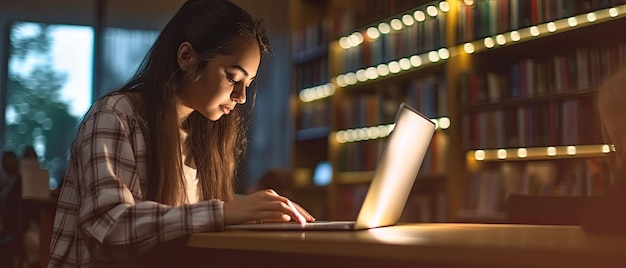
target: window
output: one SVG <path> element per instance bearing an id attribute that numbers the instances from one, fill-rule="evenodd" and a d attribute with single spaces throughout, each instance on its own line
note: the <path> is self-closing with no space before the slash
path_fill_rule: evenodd
<path id="1" fill-rule="evenodd" d="M 93 29 L 87 26 L 82 26 L 21 22 L 17 22 L 12 25 L 10 32 L 10 45 L 7 98 L 5 114 L 5 150 L 11 150 L 21 155 L 25 146 L 32 145 L 39 157 L 41 167 L 50 171 L 50 188 L 55 189 L 62 178 L 67 161 L 69 145 L 76 131 L 78 120 L 91 104 L 92 83 Z"/>

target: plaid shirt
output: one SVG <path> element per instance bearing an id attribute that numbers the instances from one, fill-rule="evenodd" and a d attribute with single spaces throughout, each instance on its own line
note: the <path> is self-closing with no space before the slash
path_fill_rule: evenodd
<path id="1" fill-rule="evenodd" d="M 71 156 L 57 204 L 52 240 L 50 246 L 51 252 L 48 267 L 92 267 L 113 266 L 118 267 L 130 264 L 138 255 L 147 251 L 164 242 L 195 232 L 218 231 L 223 229 L 223 202 L 219 200 L 212 200 L 178 206 L 170 206 L 145 200 L 143 193 L 147 193 L 146 146 L 143 134 L 147 124 L 134 109 L 129 98 L 122 94 L 114 94 L 97 101 L 84 119 L 72 148 Z"/>

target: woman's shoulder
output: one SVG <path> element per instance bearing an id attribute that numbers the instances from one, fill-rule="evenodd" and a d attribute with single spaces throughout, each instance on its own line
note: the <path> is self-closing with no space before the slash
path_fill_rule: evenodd
<path id="1" fill-rule="evenodd" d="M 105 112 L 117 114 L 124 117 L 140 117 L 138 113 L 131 97 L 128 92 L 115 92 L 106 95 L 97 100 L 93 105 L 89 114 L 93 114 L 99 112 Z"/>

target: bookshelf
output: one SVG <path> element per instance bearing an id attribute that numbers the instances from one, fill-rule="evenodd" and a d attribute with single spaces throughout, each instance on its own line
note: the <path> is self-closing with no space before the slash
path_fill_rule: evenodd
<path id="1" fill-rule="evenodd" d="M 594 0 L 584 1 L 558 0 L 390 1 L 299 1 L 293 3 L 295 76 L 292 106 L 295 122 L 294 169 L 311 170 L 316 162 L 327 159 L 333 166 L 333 180 L 328 186 L 314 187 L 324 199 L 324 217 L 331 219 L 354 219 L 363 199 L 382 144 L 398 104 L 408 102 L 436 122 L 439 126 L 402 217 L 406 221 L 428 222 L 447 221 L 502 222 L 508 194 L 584 196 L 602 193 L 612 181 L 604 162 L 612 152 L 612 147 L 603 143 L 595 105 L 596 87 L 615 71 L 626 66 L 626 39 L 613 32 L 626 26 L 626 0 Z M 317 35 L 308 32 L 323 33 L 322 41 L 306 41 Z"/>

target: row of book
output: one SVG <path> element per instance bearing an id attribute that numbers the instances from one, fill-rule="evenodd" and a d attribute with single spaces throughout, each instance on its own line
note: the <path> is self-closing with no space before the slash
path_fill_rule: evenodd
<path id="1" fill-rule="evenodd" d="M 335 164 L 335 168 L 338 172 L 353 171 L 366 171 L 375 169 L 386 138 L 379 138 L 379 139 L 356 142 L 342 144 L 338 150 L 337 162 Z M 437 131 L 433 136 L 432 140 L 422 163 L 419 173 L 425 175 L 430 174 L 444 174 L 446 165 L 447 153 L 449 142 L 448 134 L 442 131 Z"/>
<path id="2" fill-rule="evenodd" d="M 320 57 L 315 59 L 314 59 L 295 66 L 294 73 L 295 71 L 295 80 L 296 84 L 295 88 L 299 90 L 321 85 L 328 83 L 330 80 L 329 76 L 328 61 L 328 57 Z"/>
<path id="3" fill-rule="evenodd" d="M 462 133 L 464 133 L 462 142 L 464 149 L 488 149 L 566 145 L 599 144 L 603 142 L 599 118 L 595 103 L 595 98 L 588 98 L 569 99 L 561 101 L 554 101 L 526 106 L 463 114 Z"/>
<path id="4" fill-rule="evenodd" d="M 626 3 L 624 0 L 477 0 L 471 5 L 467 5 L 463 4 L 459 5 L 457 30 L 458 42 L 461 43 L 471 41 L 500 33 L 527 27 L 597 10 L 608 8 Z"/>
<path id="5" fill-rule="evenodd" d="M 409 26 L 404 25 L 401 29 L 397 30 L 391 29 L 389 34 L 381 34 L 377 39 L 371 39 L 367 37 L 366 29 L 361 32 L 364 37 L 364 41 L 361 45 L 346 49 L 338 56 L 340 60 L 339 73 L 353 72 L 357 70 L 381 64 L 386 64 L 392 61 L 435 50 L 446 46 L 446 16 L 441 15 L 434 17 L 427 16 L 423 22 L 416 22 Z"/>
<path id="6" fill-rule="evenodd" d="M 341 129 L 360 128 L 392 123 L 394 119 L 400 103 L 404 102 L 415 108 L 429 118 L 436 118 L 447 115 L 447 85 L 445 77 L 432 75 L 413 79 L 407 83 L 390 85 L 384 91 L 358 95 L 342 100 L 338 113 L 337 122 L 337 126 Z"/>
<path id="7" fill-rule="evenodd" d="M 590 158 L 588 159 L 564 160 L 560 162 L 552 161 L 508 162 L 503 163 L 497 168 L 492 168 L 474 172 L 466 182 L 465 209 L 486 213 L 503 211 L 506 203 L 506 198 L 511 194 L 524 195 L 553 196 L 591 196 L 603 194 L 607 191 L 613 180 L 604 158 Z"/>
<path id="8" fill-rule="evenodd" d="M 483 73 L 465 73 L 461 75 L 460 82 L 461 103 L 470 104 L 497 102 L 504 99 L 527 98 L 574 91 L 590 89 L 599 85 L 610 76 L 626 66 L 626 45 L 620 45 L 607 48 L 596 47 L 592 48 L 578 48 L 569 54 L 558 54 L 545 59 L 532 59 L 528 58 L 514 63 L 509 67 L 508 72 L 504 73 L 493 70 Z"/>
<path id="9" fill-rule="evenodd" d="M 331 111 L 330 100 L 326 99 L 311 102 L 301 103 L 297 112 L 295 126 L 295 130 L 313 129 L 311 128 L 329 127 L 331 118 Z"/>

